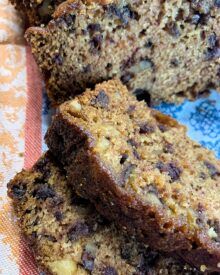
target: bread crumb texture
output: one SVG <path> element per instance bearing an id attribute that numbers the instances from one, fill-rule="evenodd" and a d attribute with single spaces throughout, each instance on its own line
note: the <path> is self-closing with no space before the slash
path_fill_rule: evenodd
<path id="1" fill-rule="evenodd" d="M 219 221 L 220 213 L 220 164 L 211 151 L 209 151 L 187 137 L 185 127 L 181 125 L 175 120 L 159 112 L 147 107 L 145 102 L 138 102 L 118 80 L 112 80 L 98 85 L 94 91 L 88 90 L 82 95 L 61 105 L 59 114 L 55 116 L 52 125 L 47 134 L 46 140 L 50 149 L 63 163 L 66 167 L 69 181 L 80 195 L 90 199 L 96 206 L 99 211 L 108 218 L 116 220 L 123 228 L 136 234 L 146 241 L 155 248 L 167 251 L 186 249 L 200 255 L 191 260 L 199 261 L 201 255 L 201 262 L 199 266 L 203 264 L 209 266 L 211 261 L 216 270 L 220 254 L 220 225 Z M 208 257 L 202 256 L 205 251 L 213 256 Z M 75 105 L 81 107 L 75 109 Z M 209 263 L 205 262 L 204 257 Z"/>

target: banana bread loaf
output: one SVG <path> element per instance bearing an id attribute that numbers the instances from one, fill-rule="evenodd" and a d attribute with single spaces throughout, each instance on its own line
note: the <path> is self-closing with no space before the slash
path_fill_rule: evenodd
<path id="1" fill-rule="evenodd" d="M 25 234 L 31 245 L 37 260 L 42 269 L 49 274 L 64 275 L 100 274 L 107 275 L 160 274 L 200 274 L 195 269 L 173 258 L 163 256 L 157 252 L 149 249 L 149 247 L 139 244 L 132 238 L 127 238 L 118 233 L 114 226 L 99 216 L 89 202 L 78 197 L 71 191 L 66 182 L 65 174 L 61 166 L 48 153 L 35 164 L 32 170 L 19 173 L 8 185 L 8 192 L 13 201 L 15 211 L 20 221 L 21 230 Z"/>
<path id="2" fill-rule="evenodd" d="M 69 0 L 58 7 L 54 15 L 54 19 L 44 28 L 34 27 L 27 31 L 26 36 L 36 60 L 45 78 L 50 99 L 57 104 L 68 99 L 101 81 L 116 77 L 120 78 L 125 85 L 140 98 L 153 102 L 164 101 L 178 102 L 186 97 L 192 99 L 200 95 L 210 87 L 219 87 L 220 81 L 220 46 L 219 42 L 220 30 L 220 2 L 216 0 L 191 1 L 185 0 L 178 1 L 174 0 L 168 1 L 154 0 L 148 1 L 136 0 L 116 1 L 106 5 L 100 4 L 93 1 L 88 2 Z"/>
<path id="3" fill-rule="evenodd" d="M 112 80 L 98 85 L 93 91 L 89 90 L 72 100 L 61 105 L 59 112 L 54 118 L 52 124 L 46 136 L 46 141 L 52 153 L 60 159 L 64 165 L 67 172 L 69 184 L 72 184 L 78 195 L 91 200 L 101 214 L 113 220 L 125 230 L 137 235 L 140 239 L 148 243 L 152 248 L 167 251 L 176 251 L 198 266 L 204 265 L 208 268 L 220 271 L 220 199 L 220 164 L 212 152 L 191 141 L 186 135 L 186 129 L 176 121 L 165 115 L 146 106 L 143 101 L 138 102 L 118 80 Z"/>

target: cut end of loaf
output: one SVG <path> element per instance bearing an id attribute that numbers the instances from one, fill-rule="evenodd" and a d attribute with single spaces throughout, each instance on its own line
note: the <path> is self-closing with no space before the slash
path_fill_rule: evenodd
<path id="1" fill-rule="evenodd" d="M 147 241 L 165 251 L 187 249 L 194 247 L 205 249 L 206 253 L 214 253 L 219 260 L 219 221 L 220 165 L 214 154 L 188 138 L 184 127 L 173 119 L 147 107 L 146 103 L 137 101 L 118 80 L 113 80 L 97 85 L 93 90 L 88 90 L 80 96 L 61 105 L 59 114 L 55 117 L 46 139 L 48 145 L 52 152 L 60 157 L 67 168 L 69 182 L 74 185 L 78 193 L 90 199 L 101 213 L 108 216 L 124 226 L 142 234 Z M 80 181 L 71 182 L 72 175 Z M 146 223 L 152 230 L 146 228 Z"/>

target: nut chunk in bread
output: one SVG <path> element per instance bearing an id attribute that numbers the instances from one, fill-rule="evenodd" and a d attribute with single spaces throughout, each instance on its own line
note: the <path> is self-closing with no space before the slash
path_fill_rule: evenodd
<path id="1" fill-rule="evenodd" d="M 8 192 L 12 200 L 15 211 L 20 221 L 21 230 L 29 241 L 40 268 L 45 274 L 64 275 L 82 275 L 86 274 L 101 275 L 117 275 L 150 274 L 155 275 L 160 274 L 183 275 L 200 274 L 196 269 L 173 258 L 163 256 L 158 252 L 150 250 L 148 246 L 137 244 L 134 239 L 128 238 L 121 235 L 114 226 L 100 217 L 89 202 L 76 196 L 68 186 L 66 180 L 64 171 L 61 165 L 57 163 L 51 155 L 47 152 L 35 165 L 32 170 L 20 172 L 8 185 Z"/>
<path id="2" fill-rule="evenodd" d="M 54 118 L 51 126 L 46 136 L 46 141 L 52 153 L 60 159 L 67 170 L 68 180 L 79 195 L 90 200 L 102 215 L 113 220 L 125 230 L 134 234 L 147 243 L 153 248 L 165 251 L 176 251 L 197 266 L 204 266 L 208 269 L 219 270 L 220 256 L 220 163 L 215 157 L 213 153 L 188 138 L 186 134 L 186 129 L 175 120 L 159 112 L 149 108 L 144 101 L 138 102 L 118 80 L 111 80 L 95 86 L 94 90 L 88 90 L 83 94 L 61 105 L 58 113 Z"/>
<path id="3" fill-rule="evenodd" d="M 35 27 L 28 29 L 26 36 L 36 60 L 46 80 L 49 97 L 55 104 L 60 103 L 82 92 L 89 87 L 93 87 L 96 83 L 116 77 L 120 78 L 127 87 L 138 96 L 152 102 L 159 101 L 180 101 L 184 98 L 194 99 L 202 94 L 210 87 L 220 87 L 220 6 L 219 1 L 209 0 L 202 1 L 174 0 L 161 1 L 157 0 L 137 0 L 115 1 L 95 0 L 83 1 L 70 0 L 59 5 L 47 26 L 41 28 Z"/>

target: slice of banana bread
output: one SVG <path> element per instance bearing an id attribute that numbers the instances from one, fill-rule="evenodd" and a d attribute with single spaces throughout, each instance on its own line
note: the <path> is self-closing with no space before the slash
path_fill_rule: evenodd
<path id="1" fill-rule="evenodd" d="M 22 15 L 23 15 L 26 22 L 28 26 L 35 26 L 48 23 L 51 19 L 51 17 L 57 6 L 61 3 L 65 1 L 66 0 L 14 0 L 9 0 Z"/>
<path id="2" fill-rule="evenodd" d="M 147 107 L 143 101 L 138 102 L 118 80 L 111 80 L 95 86 L 95 91 L 88 90 L 82 95 L 61 105 L 59 112 L 54 118 L 52 124 L 46 136 L 46 141 L 52 153 L 60 159 L 67 170 L 68 180 L 80 196 L 90 199 L 101 214 L 116 221 L 123 229 L 136 235 L 156 249 L 167 251 L 172 251 L 176 250 L 197 265 L 205 265 L 209 268 L 220 270 L 220 199 L 220 164 L 212 152 L 191 141 L 186 135 L 186 129 L 175 120 Z"/>
<path id="3" fill-rule="evenodd" d="M 49 274 L 65 275 L 100 274 L 107 275 L 126 274 L 130 275 L 137 274 L 199 274 L 199 272 L 185 264 L 173 258 L 163 256 L 155 251 L 150 250 L 149 247 L 136 243 L 134 239 L 125 237 L 118 233 L 114 226 L 99 216 L 88 202 L 76 196 L 67 185 L 65 175 L 61 166 L 48 153 L 35 164 L 32 170 L 19 173 L 8 185 L 8 192 L 13 201 L 15 211 L 20 221 L 21 229 L 29 241 L 40 267 Z"/>
<path id="4" fill-rule="evenodd" d="M 59 103 L 68 99 L 99 82 L 115 77 L 121 78 L 123 83 L 140 98 L 155 101 L 161 100 L 166 101 L 180 101 L 186 97 L 193 99 L 211 87 L 219 87 L 220 81 L 220 46 L 219 42 L 220 30 L 220 2 L 212 0 L 195 1 L 181 0 L 183 1 L 137 0 L 116 1 L 107 5 L 102 5 L 93 1 L 69 0 L 58 7 L 54 15 L 54 19 L 44 28 L 31 28 L 27 31 L 26 36 L 36 60 L 46 80 L 49 96 L 54 103 Z"/>

